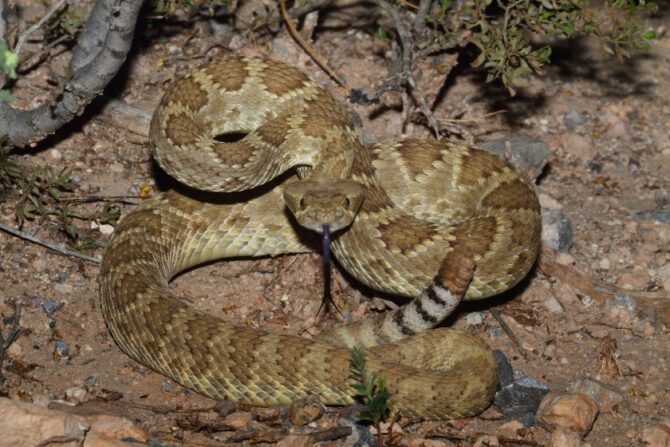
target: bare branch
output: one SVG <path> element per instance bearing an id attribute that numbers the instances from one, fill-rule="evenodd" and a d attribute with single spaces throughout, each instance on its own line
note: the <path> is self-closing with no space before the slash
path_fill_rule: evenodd
<path id="1" fill-rule="evenodd" d="M 64 255 L 76 257 L 93 263 L 98 264 L 101 262 L 100 258 L 92 257 L 73 251 L 64 248 L 58 245 L 47 242 L 37 238 L 25 232 L 13 228 L 0 223 L 0 230 L 4 231 L 10 234 L 36 244 L 57 252 Z"/>
<path id="2" fill-rule="evenodd" d="M 66 84 L 63 91 L 57 98 L 31 110 L 18 110 L 5 103 L 0 103 L 0 135 L 7 135 L 7 145 L 22 146 L 36 143 L 55 131 L 82 112 L 85 106 L 101 93 L 123 64 L 132 43 L 135 25 L 143 0 L 98 0 L 95 5 L 79 37 L 69 66 L 72 76 Z"/>
<path id="3" fill-rule="evenodd" d="M 46 13 L 40 20 L 25 30 L 19 37 L 16 45 L 13 51 L 18 57 L 24 44 L 24 43 L 28 36 L 42 27 L 50 18 L 54 14 L 66 3 L 66 0 L 58 0 Z"/>

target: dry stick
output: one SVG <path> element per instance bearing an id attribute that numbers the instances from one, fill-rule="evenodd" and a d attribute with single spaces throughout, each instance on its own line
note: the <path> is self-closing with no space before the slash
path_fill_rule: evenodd
<path id="1" fill-rule="evenodd" d="M 427 16 L 430 10 L 430 7 L 433 1 L 431 0 L 420 0 L 420 2 L 416 15 L 413 27 L 414 36 L 418 37 L 424 29 L 426 21 Z"/>
<path id="2" fill-rule="evenodd" d="M 528 359 L 528 352 L 522 345 L 512 330 L 503 319 L 498 309 L 493 308 L 489 310 L 491 313 L 498 322 L 503 330 L 507 335 L 513 343 L 520 354 L 526 359 Z"/>
<path id="3" fill-rule="evenodd" d="M 28 36 L 43 26 L 55 12 L 59 9 L 65 4 L 66 0 L 60 0 L 55 3 L 39 21 L 31 26 L 22 33 L 19 37 L 16 45 L 14 49 L 14 53 L 18 56 L 19 55 L 23 45 Z"/>
<path id="4" fill-rule="evenodd" d="M 285 0 L 279 0 L 279 2 L 283 17 L 289 31 L 292 36 L 308 54 L 327 74 L 341 86 L 348 90 L 352 90 L 329 66 L 316 50 L 305 40 L 295 27 L 286 7 Z"/>
<path id="5" fill-rule="evenodd" d="M 635 299 L 639 300 L 646 306 L 653 308 L 658 312 L 660 320 L 670 327 L 670 292 L 651 292 L 623 289 L 597 280 L 592 278 L 588 275 L 574 268 L 560 264 L 555 261 L 555 251 L 545 248 L 540 257 L 539 263 L 539 268 L 544 274 L 558 279 L 574 288 L 596 300 L 603 301 L 611 297 L 617 292 L 624 293 Z"/>
<path id="6" fill-rule="evenodd" d="M 12 316 L 13 320 L 7 336 L 3 335 L 2 328 L 0 325 L 0 384 L 4 382 L 5 378 L 2 372 L 2 366 L 4 362 L 7 349 L 11 346 L 16 339 L 19 333 L 21 313 L 21 306 L 19 300 L 14 300 L 14 312 Z"/>
<path id="7" fill-rule="evenodd" d="M 407 87 L 422 113 L 435 133 L 437 139 L 440 139 L 441 129 L 439 123 L 428 106 L 424 95 L 417 87 L 411 72 L 412 66 L 412 49 L 413 43 L 411 35 L 397 9 L 386 1 L 382 0 L 372 0 L 376 4 L 390 15 L 394 23 L 401 46 L 402 50 L 401 55 L 402 68 L 401 69 L 402 82 L 406 83 Z M 402 105 L 405 106 L 405 100 Z"/>
<path id="8" fill-rule="evenodd" d="M 100 265 L 101 259 L 97 257 L 92 257 L 60 247 L 57 245 L 39 239 L 25 232 L 13 228 L 0 223 L 0 229 L 10 234 L 44 247 L 64 255 L 75 257 Z"/>

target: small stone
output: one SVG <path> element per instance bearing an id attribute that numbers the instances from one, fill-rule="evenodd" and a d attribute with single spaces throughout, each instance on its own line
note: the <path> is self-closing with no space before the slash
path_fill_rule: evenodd
<path id="1" fill-rule="evenodd" d="M 303 426 L 320 418 L 324 412 L 324 406 L 315 398 L 313 399 L 306 399 L 293 401 L 289 408 L 289 421 L 294 425 Z"/>
<path id="2" fill-rule="evenodd" d="M 72 402 L 80 403 L 84 401 L 88 393 L 86 389 L 82 387 L 72 387 L 65 390 L 66 399 Z"/>
<path id="3" fill-rule="evenodd" d="M 586 447 L 590 444 L 584 443 L 580 435 L 571 430 L 564 427 L 558 427 L 552 432 L 551 439 L 550 447 Z"/>
<path id="4" fill-rule="evenodd" d="M 597 148 L 592 143 L 591 139 L 575 133 L 567 133 L 561 136 L 561 145 L 566 153 L 578 159 L 583 162 L 594 159 L 597 154 Z"/>
<path id="5" fill-rule="evenodd" d="M 556 314 L 564 312 L 564 308 L 562 304 L 554 296 L 550 295 L 544 299 L 542 303 L 545 308 L 551 312 Z"/>
<path id="6" fill-rule="evenodd" d="M 609 270 L 611 267 L 611 262 L 608 257 L 604 257 L 600 259 L 598 263 L 598 267 L 602 270 Z"/>
<path id="7" fill-rule="evenodd" d="M 512 438 L 516 438 L 525 428 L 523 424 L 517 420 L 513 420 L 500 425 L 497 429 L 498 434 L 504 437 Z"/>
<path id="8" fill-rule="evenodd" d="M 550 196 L 545 193 L 539 193 L 538 198 L 540 205 L 543 209 L 557 210 L 561 210 L 563 207 L 559 202 Z"/>
<path id="9" fill-rule="evenodd" d="M 598 402 L 601 407 L 606 408 L 611 408 L 619 404 L 624 401 L 625 397 L 622 392 L 611 386 L 592 378 L 584 378 L 577 380 L 568 387 L 568 391 L 574 393 L 582 393 L 591 397 L 594 401 Z"/>
<path id="10" fill-rule="evenodd" d="M 251 413 L 245 412 L 236 412 L 226 416 L 223 420 L 221 424 L 232 429 L 237 430 L 243 430 L 247 428 L 253 422 L 253 418 Z"/>
<path id="11" fill-rule="evenodd" d="M 636 303 L 634 299 L 625 293 L 617 290 L 614 294 L 614 300 L 616 305 L 620 307 L 624 308 L 630 311 L 634 311 L 636 307 Z"/>
<path id="12" fill-rule="evenodd" d="M 148 438 L 146 431 L 136 425 L 130 420 L 123 417 L 104 414 L 94 415 L 86 418 L 90 424 L 90 429 L 85 438 L 84 447 L 130 447 L 140 445 L 145 445 Z"/>
<path id="13" fill-rule="evenodd" d="M 546 142 L 523 135 L 519 134 L 511 134 L 502 138 L 483 143 L 480 146 L 484 149 L 503 158 L 511 158 L 510 161 L 516 168 L 522 172 L 527 172 L 534 176 L 539 175 L 546 164 L 551 151 L 550 147 Z"/>
<path id="14" fill-rule="evenodd" d="M 98 229 L 101 234 L 109 236 L 110 235 L 114 232 L 114 228 L 112 225 L 106 224 L 101 224 Z"/>
<path id="15" fill-rule="evenodd" d="M 573 241 L 573 236 L 571 223 L 567 215 L 561 211 L 555 210 L 542 210 L 542 243 L 557 251 L 568 251 L 572 245 Z"/>
<path id="16" fill-rule="evenodd" d="M 84 382 L 87 385 L 91 387 L 93 387 L 97 386 L 98 382 L 98 378 L 94 375 L 91 375 L 86 378 Z"/>
<path id="17" fill-rule="evenodd" d="M 625 272 L 621 274 L 617 282 L 621 287 L 630 290 L 637 290 L 644 289 L 649 282 L 650 278 L 649 274 L 644 270 L 639 267 L 630 272 Z"/>
<path id="18" fill-rule="evenodd" d="M 172 390 L 173 386 L 171 382 L 167 381 L 163 381 L 160 385 L 161 391 L 165 392 L 169 392 Z"/>
<path id="19" fill-rule="evenodd" d="M 564 282 L 561 282 L 553 285 L 552 289 L 560 303 L 566 303 L 566 305 L 570 305 L 578 302 L 579 298 L 573 288 L 568 284 Z"/>
<path id="20" fill-rule="evenodd" d="M 658 277 L 663 287 L 666 291 L 670 292 L 670 263 L 668 263 L 661 267 L 656 270 L 656 274 Z"/>
<path id="21" fill-rule="evenodd" d="M 36 272 L 43 272 L 47 269 L 47 265 L 46 261 L 42 258 L 37 258 L 31 262 L 31 265 Z"/>
<path id="22" fill-rule="evenodd" d="M 567 266 L 570 265 L 574 265 L 576 261 L 574 257 L 568 253 L 562 252 L 558 252 L 556 258 L 556 262 L 561 265 Z"/>
<path id="23" fill-rule="evenodd" d="M 354 418 L 350 416 L 345 417 L 340 417 L 338 420 L 338 426 L 351 427 L 352 433 L 342 440 L 340 445 L 345 446 L 377 446 L 376 436 L 372 435 L 367 427 L 361 424 Z"/>
<path id="24" fill-rule="evenodd" d="M 56 340 L 55 345 L 55 349 L 57 354 L 61 357 L 68 357 L 70 353 L 70 349 L 69 344 L 61 340 Z"/>
<path id="25" fill-rule="evenodd" d="M 54 160 L 58 160 L 62 159 L 62 153 L 57 149 L 51 149 L 49 152 L 50 157 Z"/>
<path id="26" fill-rule="evenodd" d="M 503 387 L 495 394 L 494 401 L 495 405 L 499 408 L 506 418 L 513 419 L 517 418 L 520 419 L 527 415 L 535 414 L 538 407 L 543 398 L 549 391 L 546 385 L 529 376 L 525 376 Z M 528 419 L 532 424 L 532 418 Z"/>
<path id="27" fill-rule="evenodd" d="M 59 293 L 67 295 L 71 294 L 74 290 L 72 285 L 69 284 L 65 284 L 57 283 L 52 286 L 53 290 Z"/>
<path id="28" fill-rule="evenodd" d="M 503 333 L 502 328 L 499 326 L 492 326 L 487 331 L 489 335 L 492 339 L 495 339 L 501 337 Z"/>
<path id="29" fill-rule="evenodd" d="M 55 313 L 61 307 L 61 303 L 55 300 L 47 299 L 47 300 L 42 301 L 41 306 L 43 310 L 47 316 L 52 317 Z"/>
<path id="30" fill-rule="evenodd" d="M 57 276 L 57 280 L 59 283 L 63 283 L 69 279 L 70 278 L 70 274 L 68 272 L 60 271 Z"/>
<path id="31" fill-rule="evenodd" d="M 466 317 L 466 324 L 469 326 L 476 326 L 484 323 L 484 316 L 482 312 L 470 312 Z"/>
<path id="32" fill-rule="evenodd" d="M 494 353 L 494 358 L 498 367 L 499 382 L 501 387 L 504 387 L 512 383 L 514 379 L 514 371 L 505 354 L 501 351 L 496 349 L 493 353 Z"/>
<path id="33" fill-rule="evenodd" d="M 585 394 L 581 393 L 550 393 L 543 400 L 537 413 L 536 418 L 538 424 L 552 431 L 557 427 L 565 427 L 584 436 L 590 430 L 599 412 L 598 405 L 592 398 Z"/>
<path id="34" fill-rule="evenodd" d="M 563 120 L 564 124 L 568 130 L 574 131 L 579 125 L 583 124 L 584 120 L 582 116 L 577 111 L 573 109 L 564 115 Z"/>
<path id="35" fill-rule="evenodd" d="M 670 426 L 662 423 L 655 423 L 644 428 L 641 437 L 641 441 L 646 444 L 646 447 L 670 447 Z"/>

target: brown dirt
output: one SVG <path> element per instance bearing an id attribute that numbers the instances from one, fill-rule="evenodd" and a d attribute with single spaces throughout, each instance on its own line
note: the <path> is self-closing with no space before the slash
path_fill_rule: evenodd
<path id="1" fill-rule="evenodd" d="M 443 98 L 435 113 L 441 118 L 457 116 L 476 120 L 463 126 L 478 141 L 487 141 L 511 132 L 527 134 L 547 142 L 552 150 L 550 165 L 539 183 L 544 202 L 565 212 L 572 222 L 575 245 L 558 259 L 570 271 L 624 289 L 650 291 L 670 301 L 670 271 L 661 276 L 670 259 L 670 223 L 640 218 L 636 213 L 670 208 L 670 36 L 666 31 L 647 53 L 622 62 L 604 56 L 593 41 L 570 44 L 554 54 L 554 65 L 512 101 L 498 85 L 482 85 L 477 75 L 462 75 L 442 92 Z M 537 270 L 522 288 L 479 306 L 467 306 L 454 321 L 454 326 L 477 334 L 508 355 L 514 366 L 560 392 L 581 377 L 596 378 L 615 391 L 611 400 L 600 401 L 600 415 L 586 440 L 593 446 L 638 446 L 641 430 L 650 423 L 670 419 L 670 339 L 667 302 L 655 301 L 655 314 L 648 299 L 638 298 L 634 310 L 616 304 L 610 294 L 580 289 L 574 275 L 548 276 Z M 97 265 L 63 256 L 0 232 L 0 309 L 4 318 L 11 314 L 10 299 L 23 303 L 22 333 L 10 350 L 5 389 L 10 397 L 31 401 L 67 400 L 66 389 L 83 386 L 87 391 L 86 400 L 99 400 L 136 421 L 165 445 L 215 445 L 204 430 L 180 412 L 157 413 L 157 405 L 174 409 L 210 407 L 213 403 L 132 361 L 117 348 L 106 329 L 98 307 Z M 217 263 L 186 273 L 175 280 L 175 291 L 195 305 L 236 322 L 282 332 L 310 336 L 341 318 L 333 315 L 316 318 L 322 289 L 319 255 L 300 255 L 258 260 L 237 260 Z M 145 139 L 88 114 L 37 148 L 15 152 L 15 159 L 27 165 L 45 163 L 55 168 L 69 167 L 80 183 L 79 194 L 139 196 L 139 184 L 154 184 L 154 171 Z M 218 41 L 201 24 L 168 36 L 142 40 L 110 94 L 151 111 L 167 82 L 203 60 L 203 51 Z M 316 48 L 352 87 L 368 89 L 387 72 L 386 45 L 357 30 L 319 33 Z M 244 54 L 265 54 L 295 65 L 326 85 L 344 103 L 344 95 L 284 32 L 266 45 L 245 37 L 236 46 Z M 380 107 L 347 105 L 360 118 L 365 142 L 401 137 L 400 97 L 389 93 Z M 483 433 L 504 436 L 504 421 L 494 408 L 468 421 L 414 424 L 402 420 L 404 443 L 444 429 L 467 436 Z M 384 301 L 339 272 L 334 286 L 335 302 L 355 319 L 384 308 Z M 15 89 L 18 106 L 31 107 L 53 95 L 46 64 L 20 78 Z M 530 355 L 524 359 L 487 310 L 495 305 Z M 434 96 L 443 80 L 434 67 L 424 64 L 421 85 Z M 63 242 L 65 238 L 48 227 L 27 224 L 25 229 L 48 241 Z M 512 434 L 545 445 L 549 432 L 537 427 Z M 565 127 L 564 115 L 576 110 L 584 120 L 573 131 Z M 0 206 L 1 222 L 13 224 L 12 197 Z M 402 137 L 426 137 L 428 132 L 423 126 L 409 124 Z M 483 311 L 484 323 L 470 328 L 464 318 L 472 311 Z M 565 310 L 552 313 L 543 303 L 553 295 Z M 51 299 L 61 307 L 50 317 L 41 305 Z M 67 52 L 50 62 L 57 72 L 67 63 Z M 230 52 L 214 46 L 204 58 L 211 59 Z M 69 344 L 69 356 L 58 355 L 57 339 Z M 476 118 L 501 108 L 509 112 L 484 119 Z M 457 445 L 457 441 L 441 438 L 436 445 Z M 93 232 L 104 243 L 107 236 Z"/>

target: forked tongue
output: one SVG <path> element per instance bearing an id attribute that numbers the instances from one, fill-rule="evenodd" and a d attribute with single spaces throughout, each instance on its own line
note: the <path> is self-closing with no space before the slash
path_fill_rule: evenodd
<path id="1" fill-rule="evenodd" d="M 322 249 L 324 288 L 324 293 L 321 305 L 317 312 L 317 316 L 326 303 L 332 303 L 334 308 L 339 311 L 339 310 L 335 305 L 332 299 L 331 292 L 331 270 L 330 266 L 331 262 L 330 247 L 330 226 L 327 224 L 323 225 L 322 238 Z"/>

